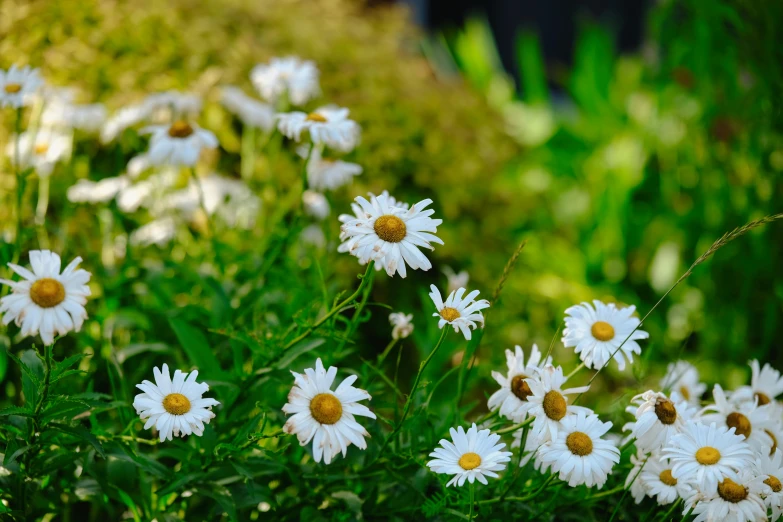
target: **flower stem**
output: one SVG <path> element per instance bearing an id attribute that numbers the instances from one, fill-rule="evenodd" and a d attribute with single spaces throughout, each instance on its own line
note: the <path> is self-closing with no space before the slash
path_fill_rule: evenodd
<path id="1" fill-rule="evenodd" d="M 571 372 L 566 376 L 566 380 L 570 379 L 571 377 L 577 373 L 578 373 L 578 371 L 585 367 L 585 363 L 583 362 L 582 362 Z"/>
<path id="2" fill-rule="evenodd" d="M 38 418 L 44 404 L 48 397 L 50 385 L 53 359 L 52 355 L 54 344 L 49 345 L 45 345 L 45 374 L 43 390 L 41 397 L 35 408 L 33 421 L 37 431 Z"/>
<path id="3" fill-rule="evenodd" d="M 189 170 L 191 176 L 195 184 L 198 194 L 200 207 L 205 216 L 208 233 L 210 238 L 214 238 L 214 232 L 210 216 L 207 210 L 205 197 L 203 189 L 200 178 L 196 175 L 195 167 L 190 167 Z"/>
<path id="4" fill-rule="evenodd" d="M 397 343 L 399 339 L 392 339 L 388 344 L 383 351 L 379 356 L 376 363 L 376 366 L 380 367 L 383 363 L 390 352 Z"/>
<path id="5" fill-rule="evenodd" d="M 14 149 L 14 170 L 16 178 L 16 217 L 15 246 L 12 260 L 16 264 L 21 256 L 22 242 L 22 205 L 26 182 L 22 173 L 20 162 L 20 139 L 23 113 L 21 107 L 16 110 L 15 126 Z"/>
<path id="6" fill-rule="evenodd" d="M 475 482 L 471 482 L 470 485 L 469 489 L 470 495 L 470 504 L 469 509 L 468 520 L 473 520 L 473 513 L 475 498 Z"/>
<path id="7" fill-rule="evenodd" d="M 522 422 L 518 424 L 496 431 L 497 434 L 502 434 L 511 433 L 530 424 L 534 421 L 535 417 L 530 417 Z"/>

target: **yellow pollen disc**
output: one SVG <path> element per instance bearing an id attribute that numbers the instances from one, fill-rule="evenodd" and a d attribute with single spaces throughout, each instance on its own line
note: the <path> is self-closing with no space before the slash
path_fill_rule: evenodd
<path id="1" fill-rule="evenodd" d="M 778 493 L 783 489 L 783 485 L 780 480 L 776 477 L 772 475 L 768 475 L 768 478 L 763 481 L 770 487 L 774 493 Z"/>
<path id="2" fill-rule="evenodd" d="M 170 137 L 175 138 L 186 138 L 193 134 L 194 131 L 192 127 L 189 123 L 185 121 L 180 120 L 173 123 L 169 129 L 168 133 Z"/>
<path id="3" fill-rule="evenodd" d="M 752 426 L 748 418 L 740 412 L 733 412 L 727 416 L 726 421 L 727 427 L 731 428 L 735 428 L 735 434 L 743 436 L 748 439 L 752 432 Z"/>
<path id="4" fill-rule="evenodd" d="M 527 401 L 529 396 L 533 394 L 529 386 L 524 380 L 528 377 L 521 374 L 513 377 L 511 381 L 510 388 L 512 392 L 516 397 L 522 401 Z"/>
<path id="5" fill-rule="evenodd" d="M 460 317 L 460 313 L 455 308 L 449 307 L 444 307 L 440 312 L 441 317 L 447 321 L 451 322 Z"/>
<path id="6" fill-rule="evenodd" d="M 568 435 L 566 439 L 566 444 L 568 448 L 574 455 L 581 456 L 586 456 L 592 453 L 593 449 L 593 444 L 591 439 L 586 433 L 576 431 Z"/>
<path id="7" fill-rule="evenodd" d="M 771 457 L 775 452 L 777 448 L 777 440 L 774 434 L 769 430 L 765 430 L 766 434 L 771 438 L 773 443 L 772 446 L 770 453 Z"/>
<path id="8" fill-rule="evenodd" d="M 543 401 L 543 409 L 548 418 L 557 421 L 561 420 L 566 414 L 566 401 L 562 394 L 555 390 L 551 390 L 545 394 Z"/>
<path id="9" fill-rule="evenodd" d="M 310 410 L 311 414 L 316 421 L 322 424 L 331 425 L 336 423 L 341 419 L 343 411 L 341 402 L 333 395 L 329 393 L 319 393 L 310 401 Z"/>
<path id="10" fill-rule="evenodd" d="M 757 392 L 754 394 L 758 401 L 758 405 L 761 406 L 768 404 L 771 402 L 770 398 L 765 394 L 761 392 Z"/>
<path id="11" fill-rule="evenodd" d="M 49 147 L 49 145 L 45 143 L 40 143 L 42 144 L 36 144 L 34 147 L 34 153 L 38 155 L 44 154 L 48 151 Z"/>
<path id="12" fill-rule="evenodd" d="M 51 278 L 43 278 L 34 282 L 30 289 L 30 298 L 34 303 L 43 308 L 49 308 L 59 305 L 65 298 L 65 289 L 61 282 Z"/>
<path id="13" fill-rule="evenodd" d="M 191 404 L 189 400 L 185 395 L 178 393 L 171 393 L 166 396 L 163 401 L 163 408 L 169 413 L 173 415 L 183 415 L 191 410 Z"/>
<path id="14" fill-rule="evenodd" d="M 20 92 L 22 88 L 21 84 L 15 83 L 9 83 L 5 85 L 4 89 L 6 93 L 10 94 L 14 94 Z"/>
<path id="15" fill-rule="evenodd" d="M 665 484 L 669 486 L 677 486 L 677 479 L 673 478 L 671 471 L 668 469 L 661 472 L 659 476 L 660 481 Z"/>
<path id="16" fill-rule="evenodd" d="M 685 386 L 680 386 L 679 391 L 682 396 L 686 401 L 690 401 L 690 393 L 689 389 Z"/>
<path id="17" fill-rule="evenodd" d="M 746 498 L 748 493 L 745 487 L 726 477 L 724 481 L 718 484 L 718 492 L 720 497 L 729 502 L 736 503 L 740 502 Z"/>
<path id="18" fill-rule="evenodd" d="M 477 468 L 481 463 L 481 457 L 477 454 L 472 452 L 468 452 L 461 456 L 458 462 L 459 466 L 466 470 L 471 470 Z"/>
<path id="19" fill-rule="evenodd" d="M 309 121 L 321 123 L 325 123 L 328 121 L 326 117 L 321 114 L 316 112 L 313 112 L 308 114 L 306 120 Z"/>
<path id="20" fill-rule="evenodd" d="M 604 321 L 597 321 L 592 325 L 591 330 L 592 336 L 600 341 L 604 341 L 605 342 L 614 339 L 615 335 L 615 331 L 612 325 Z"/>
<path id="21" fill-rule="evenodd" d="M 705 446 L 700 448 L 696 452 L 695 457 L 698 463 L 704 465 L 714 465 L 720 460 L 721 456 L 720 452 L 715 448 L 709 446 Z"/>
<path id="22" fill-rule="evenodd" d="M 659 399 L 656 403 L 655 408 L 655 412 L 658 418 L 663 424 L 670 425 L 676 421 L 677 415 L 677 411 L 673 402 L 667 399 Z"/>
<path id="23" fill-rule="evenodd" d="M 393 215 L 383 215 L 376 219 L 374 226 L 374 230 L 380 239 L 388 242 L 395 243 L 401 242 L 406 236 L 407 228 L 404 221 L 398 217 Z"/>

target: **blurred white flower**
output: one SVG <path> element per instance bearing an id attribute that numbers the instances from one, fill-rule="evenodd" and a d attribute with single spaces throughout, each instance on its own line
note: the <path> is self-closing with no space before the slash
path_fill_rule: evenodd
<path id="1" fill-rule="evenodd" d="M 137 229 L 131 233 L 129 240 L 132 245 L 143 246 L 156 245 L 160 247 L 164 246 L 173 239 L 176 233 L 176 224 L 172 217 L 165 217 L 150 222 Z"/>
<path id="2" fill-rule="evenodd" d="M 91 133 L 97 132 L 104 124 L 107 118 L 107 112 L 105 106 L 99 103 L 93 104 L 81 104 L 75 103 L 76 92 L 69 88 L 48 88 L 43 90 L 41 98 L 42 98 L 43 109 L 40 122 L 42 127 L 57 128 L 70 131 L 76 129 Z"/>
<path id="3" fill-rule="evenodd" d="M 101 130 L 100 137 L 102 143 L 106 144 L 111 142 L 119 136 L 123 131 L 144 121 L 150 116 L 150 110 L 142 104 L 123 107 L 106 120 Z"/>
<path id="4" fill-rule="evenodd" d="M 338 188 L 351 182 L 355 176 L 360 175 L 363 170 L 360 165 L 353 163 L 345 162 L 341 160 L 322 157 L 322 147 L 314 147 L 311 153 L 306 167 L 308 186 L 315 190 L 333 190 Z"/>
<path id="5" fill-rule="evenodd" d="M 713 390 L 714 403 L 705 407 L 702 411 L 701 421 L 707 424 L 714 423 L 720 427 L 733 428 L 735 433 L 743 437 L 753 450 L 762 455 L 769 455 L 772 447 L 775 442 L 765 430 L 773 425 L 773 405 L 758 406 L 756 401 L 737 404 L 729 400 L 720 385 L 716 384 Z"/>
<path id="6" fill-rule="evenodd" d="M 275 110 L 271 105 L 261 102 L 246 95 L 239 87 L 227 86 L 221 89 L 221 101 L 224 107 L 235 115 L 246 125 L 250 127 L 259 128 L 265 131 L 269 131 L 275 128 Z"/>
<path id="7" fill-rule="evenodd" d="M 457 274 L 450 266 L 443 266 L 443 272 L 447 277 L 447 292 L 450 293 L 462 287 L 466 288 L 469 281 L 469 275 L 467 271 L 461 271 Z"/>
<path id="8" fill-rule="evenodd" d="M 56 164 L 70 157 L 72 149 L 72 141 L 71 137 L 53 129 L 37 129 L 37 131 L 25 131 L 19 137 L 19 169 L 33 167 L 39 176 L 43 177 L 50 176 Z M 11 137 L 6 147 L 6 153 L 13 165 L 16 160 L 16 137 Z"/>
<path id="9" fill-rule="evenodd" d="M 318 192 L 311 190 L 306 190 L 302 196 L 305 212 L 309 215 L 319 220 L 325 219 L 330 213 L 330 206 L 328 201 L 324 195 Z"/>
<path id="10" fill-rule="evenodd" d="M 20 68 L 14 64 L 7 70 L 0 69 L 0 108 L 5 107 L 10 107 L 16 109 L 29 105 L 32 101 L 32 97 L 43 84 L 43 81 L 40 76 L 40 69 L 34 69 L 27 66 Z"/>
<path id="11" fill-rule="evenodd" d="M 268 64 L 258 64 L 251 70 L 250 77 L 252 83 L 262 97 L 272 103 L 276 102 L 285 95 L 291 103 L 296 106 L 302 105 L 320 94 L 319 77 L 319 72 L 314 62 L 291 56 L 280 58 L 272 58 Z"/>
<path id="12" fill-rule="evenodd" d="M 75 184 L 70 187 L 67 192 L 67 199 L 72 202 L 77 203 L 105 203 L 113 199 L 124 189 L 130 185 L 130 180 L 125 176 L 112 177 L 105 178 L 96 182 L 85 179 L 81 179 Z"/>
<path id="13" fill-rule="evenodd" d="M 435 460 L 427 461 L 427 465 L 434 473 L 454 475 L 446 486 L 456 485 L 462 487 L 467 480 L 471 485 L 477 480 L 484 485 L 488 484 L 486 477 L 498 478 L 497 472 L 505 469 L 512 456 L 512 452 L 502 451 L 506 445 L 500 441 L 500 435 L 492 434 L 489 429 L 479 430 L 475 423 L 466 432 L 461 426 L 456 429 L 450 428 L 452 442 L 441 438 L 440 445 L 429 455 Z"/>
<path id="14" fill-rule="evenodd" d="M 323 231 L 319 225 L 315 224 L 310 224 L 301 231 L 300 237 L 303 243 L 318 248 L 322 248 L 326 246 L 326 238 Z"/>
<path id="15" fill-rule="evenodd" d="M 466 340 L 470 340 L 472 336 L 471 330 L 476 328 L 478 323 L 484 326 L 484 318 L 481 310 L 489 308 L 490 302 L 484 299 L 475 301 L 480 292 L 476 289 L 463 298 L 466 288 L 461 288 L 448 295 L 447 299 L 443 301 L 440 293 L 435 285 L 431 285 L 430 296 L 438 311 L 432 315 L 439 318 L 438 329 L 442 329 L 447 324 L 451 325 L 455 331 L 461 331 Z"/>
<path id="16" fill-rule="evenodd" d="M 154 125 L 146 127 L 139 132 L 143 134 L 147 133 L 151 134 L 149 149 L 147 156 L 151 165 L 194 166 L 197 162 L 203 148 L 217 148 L 218 140 L 212 132 L 201 128 L 197 124 L 178 119 L 172 125 Z"/>
<path id="17" fill-rule="evenodd" d="M 114 140 L 126 129 L 144 122 L 163 125 L 174 121 L 194 119 L 202 109 L 202 101 L 200 97 L 194 94 L 186 93 L 181 93 L 177 91 L 167 91 L 152 94 L 140 103 L 127 106 L 119 110 L 106 121 L 101 131 L 101 140 L 104 144 Z"/>
<path id="18" fill-rule="evenodd" d="M 260 209 L 260 201 L 247 186 L 244 182 L 213 174 L 199 180 L 201 188 L 191 179 L 186 188 L 161 197 L 154 205 L 155 211 L 175 210 L 184 214 L 189 219 L 193 219 L 201 209 L 201 196 L 199 192 L 203 192 L 205 210 L 210 215 L 218 215 L 230 226 L 236 226 L 247 229 L 253 225 Z"/>
<path id="19" fill-rule="evenodd" d="M 699 406 L 701 397 L 706 390 L 707 386 L 699 380 L 699 372 L 695 367 L 686 361 L 681 360 L 668 364 L 666 373 L 660 382 L 662 390 L 670 390 L 670 397 L 676 402 L 683 400 L 694 406 Z"/>
<path id="20" fill-rule="evenodd" d="M 733 392 L 731 396 L 732 401 L 739 403 L 750 402 L 756 402 L 760 407 L 774 402 L 778 395 L 783 394 L 783 378 L 778 370 L 775 369 L 767 363 L 761 368 L 758 361 L 754 359 L 749 362 L 752 374 L 750 386 L 742 386 Z"/>
<path id="21" fill-rule="evenodd" d="M 408 337 L 413 331 L 414 327 L 413 322 L 413 314 L 405 314 L 401 312 L 397 312 L 389 314 L 389 319 L 390 323 L 393 327 L 392 332 L 392 339 L 403 339 Z"/>
<path id="22" fill-rule="evenodd" d="M 350 152 L 359 142 L 361 130 L 356 122 L 348 118 L 349 110 L 345 108 L 329 106 L 317 109 L 309 114 L 297 111 L 278 114 L 278 130 L 287 137 L 297 142 L 301 141 L 301 134 L 305 131 L 309 133 L 312 143 L 316 145 L 323 144 L 341 152 Z"/>

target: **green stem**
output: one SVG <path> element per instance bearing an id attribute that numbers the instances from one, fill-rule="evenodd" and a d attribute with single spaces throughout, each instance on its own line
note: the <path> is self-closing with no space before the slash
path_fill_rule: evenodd
<path id="1" fill-rule="evenodd" d="M 486 500 L 478 501 L 477 504 L 492 504 L 501 502 L 505 501 L 512 502 L 510 501 L 519 502 L 527 502 L 533 499 L 546 489 L 556 477 L 556 475 L 551 473 L 541 486 L 534 492 L 524 497 L 506 497 L 504 498 L 500 497 Z"/>
<path id="2" fill-rule="evenodd" d="M 200 178 L 196 175 L 195 166 L 188 169 L 196 187 L 198 195 L 200 207 L 203 213 L 206 220 L 208 233 L 211 238 L 215 238 L 214 231 L 212 225 L 211 218 L 207 210 L 205 197 L 203 189 Z"/>
<path id="3" fill-rule="evenodd" d="M 15 247 L 12 260 L 16 264 L 21 257 L 22 241 L 22 205 L 25 188 L 25 180 L 22 174 L 20 162 L 20 139 L 23 113 L 22 108 L 18 108 L 16 112 L 15 127 L 14 152 L 14 168 L 16 179 L 16 219 L 15 242 Z"/>
<path id="4" fill-rule="evenodd" d="M 156 439 L 146 439 L 129 436 L 122 435 L 104 436 L 96 436 L 101 441 L 107 442 L 119 440 L 149 445 L 156 445 L 160 442 Z"/>
<path id="5" fill-rule="evenodd" d="M 53 344 L 45 346 L 45 374 L 43 391 L 40 399 L 36 406 L 34 413 L 34 423 L 37 427 L 38 422 L 38 418 L 44 404 L 48 397 L 50 385 L 52 364 L 53 360 L 52 354 L 53 348 Z"/>
<path id="6" fill-rule="evenodd" d="M 469 520 L 473 520 L 473 513 L 475 498 L 475 482 L 471 482 L 470 485 L 469 489 L 470 493 L 470 504 L 468 518 Z"/>
<path id="7" fill-rule="evenodd" d="M 383 363 L 390 352 L 399 340 L 400 339 L 392 339 L 383 351 L 378 358 L 376 362 L 376 366 L 380 367 Z"/>
<path id="8" fill-rule="evenodd" d="M 574 375 L 580 370 L 585 367 L 585 363 L 583 361 L 582 363 L 578 365 L 575 369 L 566 376 L 566 380 L 570 379 L 573 375 Z"/>
<path id="9" fill-rule="evenodd" d="M 252 176 L 255 165 L 256 130 L 253 126 L 252 126 L 244 125 L 242 129 L 241 146 L 240 169 L 242 179 L 246 182 L 248 182 Z"/>
<path id="10" fill-rule="evenodd" d="M 502 434 L 511 433 L 525 427 L 533 422 L 535 418 L 531 417 L 518 424 L 496 431 L 497 434 Z"/>
<path id="11" fill-rule="evenodd" d="M 636 479 L 637 479 L 644 468 L 649 457 L 649 455 L 640 467 L 636 474 L 633 478 L 631 482 L 627 487 L 628 488 L 624 487 L 624 492 L 620 499 L 616 504 L 612 514 L 609 520 L 609 522 L 613 521 L 618 512 L 620 507 Z"/>

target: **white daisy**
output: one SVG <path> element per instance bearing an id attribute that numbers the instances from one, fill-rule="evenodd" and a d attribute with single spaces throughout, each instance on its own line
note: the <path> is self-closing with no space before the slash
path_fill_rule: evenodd
<path id="1" fill-rule="evenodd" d="M 505 376 L 499 372 L 492 370 L 492 376 L 501 387 L 488 399 L 488 409 L 493 410 L 499 409 L 499 414 L 517 423 L 522 421 L 533 404 L 527 401 L 532 392 L 529 385 L 525 379 L 537 379 L 541 368 L 552 363 L 551 356 L 544 361 L 538 347 L 534 344 L 526 364 L 523 350 L 517 345 L 514 352 L 505 349 L 508 370 Z"/>
<path id="2" fill-rule="evenodd" d="M 691 515 L 695 515 L 694 522 L 752 522 L 768 520 L 766 507 L 760 496 L 764 489 L 764 477 L 760 475 L 752 468 L 743 469 L 733 478 L 723 477 L 716 486 L 707 490 L 697 490 L 686 500 L 684 513 L 692 509 Z"/>
<path id="3" fill-rule="evenodd" d="M 456 429 L 450 428 L 452 442 L 444 439 L 440 439 L 440 445 L 429 456 L 435 458 L 426 464 L 434 473 L 454 475 L 446 486 L 456 485 L 463 486 L 466 480 L 472 485 L 476 479 L 483 484 L 488 484 L 486 477 L 498 478 L 497 472 L 506 468 L 506 463 L 510 461 L 512 453 L 503 450 L 506 445 L 500 441 L 500 435 L 491 433 L 489 429 L 479 431 L 475 423 L 466 432 L 461 426 Z"/>
<path id="4" fill-rule="evenodd" d="M 72 141 L 69 136 L 53 129 L 39 129 L 35 131 L 27 131 L 19 135 L 19 168 L 24 169 L 32 167 L 41 178 L 51 175 L 56 164 L 70 157 L 72 149 Z M 11 138 L 6 147 L 6 152 L 12 163 L 16 162 L 16 138 Z"/>
<path id="5" fill-rule="evenodd" d="M 389 315 L 389 319 L 390 323 L 393 327 L 392 334 L 393 339 L 403 339 L 408 337 L 413 331 L 414 327 L 413 322 L 413 314 L 405 314 L 401 312 L 396 312 Z"/>
<path id="6" fill-rule="evenodd" d="M 275 123 L 275 110 L 271 105 L 261 102 L 246 95 L 242 90 L 237 87 L 231 86 L 221 88 L 221 101 L 225 108 L 234 114 L 247 126 L 261 129 L 267 131 L 274 129 Z"/>
<path id="7" fill-rule="evenodd" d="M 641 349 L 636 340 L 649 338 L 649 334 L 641 330 L 633 331 L 640 323 L 639 319 L 632 316 L 635 310 L 633 306 L 618 309 L 614 303 L 606 304 L 594 299 L 593 304 L 595 308 L 588 303 L 584 303 L 570 307 L 565 311 L 566 315 L 562 341 L 566 347 L 575 347 L 575 351 L 588 368 L 601 369 L 613 354 L 620 370 L 625 369 L 625 358 L 632 363 L 634 353 L 641 354 Z M 618 350 L 622 343 L 630 335 L 628 341 Z"/>
<path id="8" fill-rule="evenodd" d="M 764 501 L 768 509 L 772 510 L 772 516 L 770 520 L 778 520 L 783 514 L 783 452 L 776 450 L 770 458 L 762 457 L 757 458 L 756 464 L 759 474 L 763 477 L 763 482 L 767 487 L 763 494 Z"/>
<path id="9" fill-rule="evenodd" d="M 203 101 L 199 95 L 192 93 L 182 92 L 175 90 L 169 90 L 148 95 L 142 103 L 152 120 L 160 122 L 179 120 L 185 120 L 195 118 L 201 111 L 203 105 Z"/>
<path id="10" fill-rule="evenodd" d="M 672 464 L 672 476 L 678 480 L 685 482 L 702 491 L 712 491 L 725 476 L 737 480 L 737 470 L 753 465 L 754 453 L 743 437 L 724 427 L 719 427 L 714 423 L 708 425 L 689 420 L 681 433 L 674 435 L 662 453 L 662 457 L 670 460 Z"/>
<path id="11" fill-rule="evenodd" d="M 76 184 L 72 185 L 67 192 L 67 199 L 72 202 L 77 203 L 105 203 L 113 199 L 124 189 L 131 185 L 128 177 L 123 176 L 105 178 L 96 182 L 91 180 L 83 179 L 78 180 Z"/>
<path id="12" fill-rule="evenodd" d="M 665 394 L 650 390 L 642 394 L 635 396 L 632 400 L 632 405 L 625 410 L 636 417 L 636 421 L 625 426 L 623 430 L 630 429 L 636 441 L 636 447 L 645 452 L 656 451 L 667 445 L 673 435 L 682 431 L 686 422 L 696 414 L 696 408 L 690 406 L 684 401 L 677 403 L 667 398 Z"/>
<path id="13" fill-rule="evenodd" d="M 93 104 L 79 104 L 75 102 L 76 93 L 73 89 L 63 88 L 48 88 L 42 93 L 43 103 L 43 109 L 40 121 L 41 126 L 47 128 L 57 128 L 68 130 L 78 129 L 90 133 L 97 132 L 105 124 L 107 113 L 105 106 L 99 103 Z"/>
<path id="14" fill-rule="evenodd" d="M 84 306 L 91 292 L 87 285 L 92 275 L 85 270 L 76 268 L 83 259 L 77 256 L 60 274 L 61 262 L 60 256 L 48 250 L 32 250 L 29 254 L 32 271 L 12 263 L 8 263 L 9 267 L 25 280 L 16 282 L 0 278 L 0 284 L 10 285 L 11 293 L 0 300 L 0 313 L 4 313 L 3 322 L 6 326 L 12 321 L 21 328 L 21 335 L 26 336 L 40 334 L 42 341 L 47 345 L 53 344 L 55 334 L 63 335 L 72 330 L 78 332 L 87 316 Z"/>
<path id="15" fill-rule="evenodd" d="M 360 175 L 364 169 L 358 164 L 346 162 L 341 160 L 322 157 L 322 147 L 314 147 L 311 153 L 306 168 L 308 186 L 313 189 L 318 190 L 333 190 L 338 188 L 351 182 L 354 177 Z"/>
<path id="16" fill-rule="evenodd" d="M 659 505 L 667 505 L 673 503 L 678 498 L 687 499 L 693 494 L 693 488 L 686 482 L 675 479 L 672 474 L 672 467 L 668 460 L 660 457 L 659 453 L 654 453 L 648 458 L 639 478 L 644 485 L 647 495 L 656 499 Z"/>
<path id="17" fill-rule="evenodd" d="M 309 215 L 319 220 L 325 219 L 330 213 L 330 206 L 326 197 L 322 193 L 311 190 L 306 190 L 302 195 L 302 199 L 304 206 L 305 212 Z"/>
<path id="18" fill-rule="evenodd" d="M 439 318 L 438 328 L 442 329 L 447 324 L 451 325 L 456 332 L 461 332 L 467 341 L 472 337 L 471 330 L 476 328 L 478 323 L 484 326 L 484 318 L 481 310 L 489 308 L 491 304 L 485 299 L 474 301 L 480 292 L 476 289 L 463 297 L 466 289 L 462 288 L 448 295 L 447 299 L 443 301 L 440 293 L 435 285 L 431 285 L 430 296 L 438 311 L 432 315 Z"/>
<path id="19" fill-rule="evenodd" d="M 519 467 L 525 467 L 535 455 L 541 444 L 530 434 L 528 425 L 528 434 L 526 438 L 524 448 L 521 449 L 521 457 L 519 460 Z M 513 440 L 511 444 L 511 448 L 521 448 L 522 444 L 522 436 L 524 435 L 525 429 L 521 428 L 512 433 Z"/>
<path id="20" fill-rule="evenodd" d="M 611 422 L 602 423 L 597 415 L 581 411 L 576 414 L 562 419 L 561 426 L 556 438 L 540 447 L 536 456 L 536 468 L 543 472 L 551 467 L 552 471 L 559 473 L 560 480 L 568 481 L 569 486 L 573 487 L 583 484 L 589 487 L 595 486 L 602 489 L 613 466 L 620 461 L 620 451 L 614 444 L 601 438 L 612 426 Z"/>
<path id="21" fill-rule="evenodd" d="M 767 362 L 761 369 L 758 361 L 754 359 L 749 362 L 752 373 L 751 382 L 750 386 L 743 386 L 734 391 L 731 397 L 733 401 L 740 402 L 751 402 L 756 401 L 760 407 L 768 404 L 774 402 L 777 396 L 783 393 L 783 377 L 779 371 L 773 368 Z"/>
<path id="22" fill-rule="evenodd" d="M 214 399 L 201 397 L 210 389 L 208 384 L 195 382 L 198 375 L 197 369 L 188 374 L 176 369 L 172 380 L 167 364 L 163 364 L 161 372 L 156 366 L 153 370 L 155 383 L 145 380 L 136 387 L 145 392 L 135 396 L 133 405 L 141 420 L 146 420 L 144 430 L 153 427 L 158 430 L 160 442 L 192 434 L 202 436 L 205 427 L 215 415 L 210 409 L 220 403 Z"/>
<path id="23" fill-rule="evenodd" d="M 331 388 L 337 373 L 337 368 L 331 367 L 326 371 L 319 357 L 315 369 L 307 368 L 304 375 L 293 372 L 295 384 L 288 396 L 288 402 L 283 406 L 282 411 L 292 415 L 282 428 L 289 434 L 296 434 L 301 446 L 313 441 L 313 455 L 315 462 L 320 462 L 322 458 L 327 465 L 339 453 L 346 457 L 347 447 L 353 444 L 362 449 L 366 449 L 367 445 L 364 437 L 369 437 L 368 433 L 355 419 L 355 414 L 375 419 L 376 415 L 358 401 L 372 399 L 366 391 L 351 386 L 358 379 L 355 374 L 344 379 L 334 392 Z"/>
<path id="24" fill-rule="evenodd" d="M 371 196 L 370 201 L 360 196 L 354 199 L 361 206 L 362 216 L 344 223 L 341 227 L 348 251 L 364 264 L 372 260 L 381 260 L 389 276 L 399 273 L 404 279 L 407 274 L 406 264 L 413 269 L 429 270 L 432 266 L 429 260 L 420 252 L 419 247 L 434 249 L 431 243 L 443 244 L 442 240 L 434 235 L 443 220 L 430 218 L 434 210 L 424 210 L 432 203 L 431 199 L 422 200 L 406 210 L 402 208 L 391 198 L 383 194 L 379 196 Z"/>
<path id="25" fill-rule="evenodd" d="M 219 145 L 217 139 L 213 133 L 201 128 L 197 125 L 183 120 L 178 120 L 170 125 L 152 125 L 141 130 L 142 135 L 147 133 L 151 134 L 149 150 L 147 156 L 151 165 L 194 166 L 199 158 L 203 148 L 215 148 Z"/>
<path id="26" fill-rule="evenodd" d="M 0 108 L 5 107 L 10 107 L 16 109 L 29 105 L 33 94 L 42 86 L 43 82 L 40 76 L 40 69 L 33 69 L 28 66 L 20 68 L 13 64 L 8 70 L 4 70 L 0 69 Z"/>
<path id="27" fill-rule="evenodd" d="M 176 236 L 176 223 L 172 217 L 164 217 L 150 222 L 133 231 L 130 235 L 129 240 L 132 245 L 146 246 L 155 245 L 162 247 L 169 243 Z"/>
<path id="28" fill-rule="evenodd" d="M 457 274 L 450 266 L 444 266 L 443 272 L 447 277 L 447 292 L 450 293 L 461 287 L 467 287 L 469 280 L 469 275 L 467 271 L 461 271 Z"/>
<path id="29" fill-rule="evenodd" d="M 683 360 L 679 360 L 674 363 L 670 363 L 667 367 L 667 372 L 660 382 L 661 388 L 665 391 L 669 391 L 671 399 L 676 402 L 683 400 L 694 406 L 698 406 L 701 398 L 707 388 L 706 384 L 700 382 L 699 372 L 693 365 Z"/>
<path id="30" fill-rule="evenodd" d="M 625 485 L 625 489 L 629 490 L 636 504 L 641 503 L 645 496 L 648 495 L 648 489 L 645 482 L 642 477 L 642 471 L 646 469 L 648 457 L 644 452 L 637 450 L 637 455 L 630 455 L 630 462 L 633 466 L 626 477 Z"/>
<path id="31" fill-rule="evenodd" d="M 313 62 L 292 56 L 281 58 L 272 58 L 268 64 L 259 64 L 254 67 L 250 74 L 251 81 L 262 97 L 270 102 L 275 102 L 285 95 L 292 104 L 298 106 L 303 104 L 320 94 L 319 77 L 319 71 Z"/>
<path id="32" fill-rule="evenodd" d="M 539 379 L 526 379 L 532 393 L 527 399 L 532 405 L 527 413 L 535 418 L 531 430 L 531 435 L 541 443 L 552 440 L 556 440 L 559 432 L 562 428 L 562 421 L 566 418 L 580 412 L 587 416 L 592 413 L 591 409 L 567 404 L 567 395 L 585 393 L 590 386 L 562 389 L 563 384 L 568 380 L 563 374 L 562 367 L 558 366 L 546 365 L 539 373 Z"/>
<path id="33" fill-rule="evenodd" d="M 720 385 L 716 384 L 713 391 L 714 404 L 706 406 L 702 411 L 702 423 L 714 423 L 722 427 L 733 428 L 736 434 L 744 437 L 752 449 L 763 454 L 768 455 L 773 443 L 773 439 L 765 430 L 772 422 L 770 405 L 758 407 L 756 402 L 746 402 L 741 405 L 736 404 L 728 400 Z"/>
<path id="34" fill-rule="evenodd" d="M 278 130 L 287 137 L 296 141 L 300 142 L 302 132 L 307 131 L 313 144 L 323 144 L 341 152 L 350 152 L 359 142 L 361 130 L 356 122 L 348 118 L 349 110 L 345 108 L 328 106 L 319 108 L 310 113 L 306 113 L 297 111 L 278 114 Z"/>
<path id="35" fill-rule="evenodd" d="M 137 104 L 122 108 L 106 120 L 102 127 L 100 134 L 100 141 L 105 144 L 112 142 L 127 129 L 136 125 L 146 120 L 150 117 L 151 109 L 143 104 Z"/>

